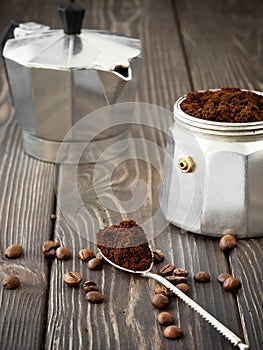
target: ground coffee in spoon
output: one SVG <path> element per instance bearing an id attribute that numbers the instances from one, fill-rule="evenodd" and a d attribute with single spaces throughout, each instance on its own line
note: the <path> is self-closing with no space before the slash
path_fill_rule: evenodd
<path id="1" fill-rule="evenodd" d="M 148 244 L 147 238 L 142 228 L 133 220 L 126 220 L 128 221 L 123 221 L 118 225 L 109 226 L 102 229 L 97 233 L 97 245 L 106 258 L 107 258 L 112 262 L 126 269 L 137 271 L 144 271 L 150 268 L 153 259 L 151 251 Z"/>
<path id="2" fill-rule="evenodd" d="M 254 122 L 263 121 L 263 96 L 257 94 L 250 91 L 244 91 L 238 88 L 230 87 L 219 89 L 214 91 L 210 90 L 195 92 L 189 92 L 180 105 L 182 110 L 189 115 L 201 119 L 219 122 L 240 123 Z"/>

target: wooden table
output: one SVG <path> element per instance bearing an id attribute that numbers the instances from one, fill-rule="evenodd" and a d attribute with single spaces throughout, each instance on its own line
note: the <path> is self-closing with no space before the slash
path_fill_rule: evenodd
<path id="1" fill-rule="evenodd" d="M 80 248 L 87 247 L 95 250 L 95 245 L 74 231 L 63 216 L 60 209 L 68 166 L 57 166 L 34 159 L 23 153 L 20 131 L 16 124 L 13 110 L 11 106 L 7 83 L 1 61 L 0 120 L 0 280 L 10 273 L 16 273 L 21 279 L 21 287 L 13 292 L 0 288 L 0 348 L 4 350 L 11 349 L 176 349 L 220 350 L 233 349 L 229 343 L 186 305 L 175 297 L 171 301 L 168 309 L 184 332 L 184 337 L 177 341 L 166 340 L 162 335 L 162 330 L 155 320 L 159 312 L 152 307 L 150 302 L 155 282 L 127 274 L 105 265 L 102 271 L 88 271 L 87 266 L 76 257 Z M 263 25 L 262 19 L 263 5 L 260 0 L 193 1 L 105 0 L 78 1 L 87 8 L 84 27 L 104 29 L 141 38 L 143 48 L 143 63 L 138 92 L 137 101 L 151 103 L 171 110 L 175 100 L 189 91 L 226 86 L 234 86 L 263 91 L 262 49 Z M 263 349 L 263 278 L 262 272 L 263 238 L 240 240 L 228 258 L 218 248 L 218 239 L 182 232 L 170 224 L 154 240 L 153 245 L 164 251 L 166 261 L 189 270 L 190 296 L 248 343 L 252 350 Z M 116 223 L 127 216 L 141 223 L 151 218 L 158 208 L 158 199 L 160 175 L 148 162 L 137 159 L 131 159 L 122 163 L 115 172 L 111 184 L 115 203 L 131 199 L 131 186 L 135 179 L 144 180 L 148 187 L 147 199 L 142 208 L 131 214 L 121 214 L 107 208 L 95 194 L 92 181 L 93 165 L 81 165 L 78 169 L 78 183 L 81 196 L 86 206 L 102 226 Z M 55 10 L 60 1 L 50 1 L 8 0 L 0 3 L 0 31 L 4 29 L 11 19 L 44 23 L 54 28 L 61 27 Z M 70 270 L 79 271 L 85 279 L 95 279 L 105 295 L 105 303 L 98 305 L 91 305 L 86 301 L 81 288 L 70 288 L 63 283 L 61 275 Z M 73 256 L 72 260 L 47 262 L 41 251 L 42 243 L 48 239 L 54 239 L 71 248 Z M 230 272 L 241 279 L 242 287 L 236 294 L 226 293 L 215 279 L 220 272 Z M 131 137 L 149 138 L 165 149 L 165 135 L 156 130 L 152 131 L 145 128 L 133 128 Z M 25 252 L 22 258 L 9 261 L 4 255 L 4 249 L 12 243 L 22 243 Z M 201 270 L 209 271 L 212 278 L 210 283 L 196 285 L 193 280 L 194 273 Z M 107 165 L 101 164 L 101 180 L 102 184 Z M 53 225 L 50 219 L 50 214 L 56 212 L 58 217 Z M 156 159 L 161 163 L 161 157 L 157 154 Z M 56 194 L 54 187 L 55 178 L 57 185 Z M 105 185 L 105 194 L 110 189 Z"/>

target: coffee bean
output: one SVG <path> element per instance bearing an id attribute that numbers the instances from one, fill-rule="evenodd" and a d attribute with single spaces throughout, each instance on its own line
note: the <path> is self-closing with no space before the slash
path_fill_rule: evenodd
<path id="1" fill-rule="evenodd" d="M 68 272 L 64 274 L 63 277 L 64 282 L 70 286 L 76 286 L 81 282 L 82 278 L 80 274 L 81 273 L 75 272 Z"/>
<path id="2" fill-rule="evenodd" d="M 177 288 L 183 292 L 183 293 L 188 294 L 190 293 L 190 288 L 188 284 L 184 283 L 179 283 L 181 284 L 177 284 L 176 287 Z"/>
<path id="3" fill-rule="evenodd" d="M 17 276 L 12 275 L 10 275 L 6 277 L 2 282 L 2 284 L 5 288 L 10 289 L 15 289 L 19 287 L 20 285 L 20 281 Z"/>
<path id="4" fill-rule="evenodd" d="M 200 283 L 205 282 L 203 283 L 208 282 L 210 281 L 210 276 L 208 272 L 201 271 L 197 273 L 194 276 L 194 280 L 197 282 L 202 282 Z"/>
<path id="5" fill-rule="evenodd" d="M 174 317 L 168 312 L 167 312 L 163 311 L 165 312 L 160 312 L 157 317 L 157 321 L 158 321 L 160 325 L 167 326 L 168 326 L 174 323 Z"/>
<path id="6" fill-rule="evenodd" d="M 68 247 L 62 246 L 64 247 L 59 247 L 56 251 L 56 258 L 59 260 L 69 260 L 71 257 L 71 252 Z"/>
<path id="7" fill-rule="evenodd" d="M 183 276 L 178 276 L 172 275 L 170 276 L 166 276 L 165 278 L 170 282 L 175 285 L 176 285 L 180 283 L 187 283 L 187 277 Z"/>
<path id="8" fill-rule="evenodd" d="M 167 275 L 172 274 L 173 270 L 174 271 L 175 268 L 176 267 L 170 264 L 166 264 L 160 268 L 159 272 L 162 276 L 166 276 Z"/>
<path id="9" fill-rule="evenodd" d="M 166 327 L 163 332 L 164 337 L 168 338 L 169 339 L 179 339 L 183 337 L 183 333 L 181 329 L 178 327 L 174 325 L 169 325 L 171 326 Z"/>
<path id="10" fill-rule="evenodd" d="M 13 258 L 13 259 L 17 258 L 21 256 L 23 252 L 23 249 L 21 245 L 17 244 L 13 244 L 11 245 L 6 249 L 4 253 L 7 258 Z"/>
<path id="11" fill-rule="evenodd" d="M 45 256 L 45 257 L 50 258 L 54 258 L 56 253 L 56 248 L 57 250 L 59 246 L 60 248 L 60 243 L 57 242 L 52 240 L 49 240 L 45 241 L 42 247 L 42 251 Z"/>
<path id="12" fill-rule="evenodd" d="M 227 278 L 226 278 L 223 283 L 223 286 L 224 290 L 229 291 L 233 291 L 237 289 L 241 286 L 241 283 L 239 279 L 235 277 L 231 276 Z"/>
<path id="13" fill-rule="evenodd" d="M 226 251 L 232 250 L 236 245 L 236 237 L 232 235 L 225 235 L 220 239 L 219 246 L 221 250 L 225 252 Z"/>
<path id="14" fill-rule="evenodd" d="M 101 293 L 97 291 L 91 291 L 86 294 L 86 300 L 91 303 L 102 303 L 104 300 L 104 295 Z"/>
<path id="15" fill-rule="evenodd" d="M 79 258 L 83 261 L 87 262 L 96 257 L 95 256 L 95 255 L 91 250 L 87 249 L 81 249 L 78 254 Z"/>
<path id="16" fill-rule="evenodd" d="M 168 306 L 169 302 L 169 300 L 165 295 L 161 294 L 156 294 L 152 297 L 151 302 L 152 304 L 155 308 L 160 309 L 164 309 Z"/>
<path id="17" fill-rule="evenodd" d="M 173 292 L 169 289 L 166 287 L 162 285 L 157 285 L 159 284 L 155 285 L 154 289 L 154 293 L 157 294 L 162 294 L 166 296 L 167 297 L 169 297 L 173 295 Z"/>
<path id="18" fill-rule="evenodd" d="M 154 262 L 156 263 L 160 263 L 160 262 L 164 261 L 164 254 L 161 250 L 157 249 L 153 251 L 154 258 Z"/>
<path id="19" fill-rule="evenodd" d="M 82 286 L 83 290 L 86 292 L 93 291 L 91 290 L 95 291 L 98 291 L 98 287 L 96 286 L 96 282 L 89 280 L 87 281 L 85 281 Z"/>
<path id="20" fill-rule="evenodd" d="M 183 276 L 187 277 L 189 273 L 190 272 L 182 268 L 176 268 L 176 270 L 175 268 L 173 272 L 175 276 L 176 275 L 179 276 Z"/>
<path id="21" fill-rule="evenodd" d="M 90 270 L 101 270 L 102 268 L 102 260 L 97 258 L 94 258 L 90 260 L 87 265 Z"/>
<path id="22" fill-rule="evenodd" d="M 222 283 L 223 285 L 224 280 L 229 277 L 231 277 L 231 275 L 229 274 L 223 273 L 219 275 L 218 275 L 217 279 L 219 283 Z"/>

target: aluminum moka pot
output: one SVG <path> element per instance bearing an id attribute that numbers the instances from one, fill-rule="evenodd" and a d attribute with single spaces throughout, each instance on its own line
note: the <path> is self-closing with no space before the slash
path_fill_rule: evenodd
<path id="1" fill-rule="evenodd" d="M 73 126 L 85 116 L 103 107 L 118 103 L 134 101 L 136 89 L 137 71 L 139 67 L 141 47 L 139 40 L 116 35 L 110 32 L 91 30 L 81 30 L 85 10 L 75 3 L 58 8 L 64 30 L 50 30 L 47 26 L 31 22 L 21 24 L 14 29 L 14 38 L 7 40 L 3 52 L 12 99 L 15 108 L 17 121 L 23 132 L 23 144 L 25 152 L 34 157 L 46 161 L 55 162 L 59 148 L 65 136 Z M 101 150 L 122 138 L 128 124 L 111 128 L 112 122 L 109 118 L 109 112 L 99 118 L 95 118 L 82 132 L 73 135 L 71 141 L 67 137 L 68 147 L 63 148 L 64 155 L 60 154 L 60 158 L 69 163 L 74 163 L 74 151 L 71 155 L 72 146 L 85 144 L 92 134 L 91 150 L 88 154 L 88 162 L 96 161 Z M 96 129 L 104 131 L 94 137 Z M 112 114 L 111 118 L 119 118 Z"/>
<path id="2" fill-rule="evenodd" d="M 169 131 L 170 135 L 168 138 L 163 170 L 163 183 L 160 201 L 162 210 L 167 220 L 184 230 L 206 235 L 221 236 L 223 230 L 229 228 L 234 230 L 238 238 L 263 236 L 263 122 L 237 123 L 216 122 L 195 118 L 183 112 L 180 106 L 185 97 L 181 97 L 174 105 L 174 122 Z M 262 95 L 261 92 L 253 92 Z"/>

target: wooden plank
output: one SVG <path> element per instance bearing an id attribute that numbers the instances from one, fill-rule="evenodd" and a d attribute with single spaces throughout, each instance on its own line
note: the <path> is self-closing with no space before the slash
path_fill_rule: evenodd
<path id="1" fill-rule="evenodd" d="M 53 165 L 38 161 L 25 155 L 22 149 L 21 134 L 14 120 L 14 111 L 10 107 L 10 100 L 8 94 L 8 86 L 3 71 L 2 60 L 0 64 L 1 79 L 0 84 L 1 88 L 0 93 L 0 191 L 1 195 L 0 202 L 0 252 L 0 282 L 10 273 L 17 275 L 21 281 L 21 285 L 18 290 L 13 291 L 0 288 L 0 349 L 40 349 L 43 338 L 48 286 L 48 266 L 41 251 L 42 242 L 50 237 L 52 233 L 50 215 L 54 206 L 53 173 Z M 17 243 L 22 245 L 24 249 L 24 254 L 21 258 L 13 260 L 7 259 L 4 255 L 5 250 L 11 243 Z"/>
<path id="2" fill-rule="evenodd" d="M 262 17 L 263 3 L 259 0 L 253 0 L 249 1 L 242 0 L 226 1 L 222 2 L 218 1 L 212 2 L 209 0 L 198 2 L 192 0 L 184 2 L 174 0 L 175 11 L 180 22 L 180 27 L 184 44 L 185 50 L 194 90 L 200 90 L 210 88 L 217 88 L 227 86 L 236 86 L 241 88 L 254 89 L 262 91 L 262 87 L 263 75 L 261 67 L 262 57 Z"/>
<path id="3" fill-rule="evenodd" d="M 239 309 L 242 319 L 242 321 L 245 326 L 245 336 L 249 344 L 251 349 L 261 350 L 262 346 L 262 338 L 263 320 L 262 316 L 263 312 L 263 278 L 261 272 L 263 260 L 263 238 L 258 239 L 240 240 L 236 249 L 230 254 L 230 262 L 233 274 L 241 279 L 242 287 L 238 292 L 237 296 Z"/>
<path id="4" fill-rule="evenodd" d="M 185 338 L 175 343 L 164 338 L 156 321 L 157 312 L 150 304 L 154 283 L 116 270 L 109 265 L 105 265 L 102 272 L 98 271 L 94 272 L 87 270 L 86 265 L 79 261 L 77 257 L 78 250 L 84 247 L 95 249 L 94 242 L 95 227 L 92 223 L 97 221 L 102 226 L 115 223 L 128 216 L 133 218 L 141 224 L 151 217 L 158 208 L 158 197 L 160 181 L 160 175 L 150 164 L 135 158 L 126 160 L 116 168 L 109 183 L 104 180 L 111 167 L 111 162 L 97 164 L 101 177 L 97 184 L 106 197 L 111 189 L 115 195 L 109 194 L 111 201 L 110 209 L 104 205 L 95 191 L 93 178 L 94 166 L 78 166 L 77 180 L 80 194 L 86 207 L 94 216 L 93 222 L 77 220 L 83 213 L 76 215 L 76 223 L 80 228 L 86 225 L 87 239 L 73 230 L 60 212 L 58 216 L 55 238 L 71 248 L 74 255 L 72 260 L 65 262 L 55 262 L 52 267 L 49 307 L 46 342 L 46 349 L 60 348 L 97 349 L 171 349 L 175 347 L 179 349 L 232 349 L 231 345 L 180 301 L 172 299 L 169 308 L 184 331 Z M 141 3 L 124 1 L 121 5 L 110 1 L 105 3 L 91 2 L 90 7 L 92 14 L 90 26 L 106 29 L 117 30 L 123 34 L 138 35 L 142 41 L 143 47 L 144 62 L 139 89 L 138 101 L 153 103 L 171 109 L 173 102 L 180 96 L 190 90 L 190 84 L 176 24 L 168 1 L 157 2 L 145 1 Z M 165 252 L 167 262 L 174 262 L 176 266 L 188 268 L 190 273 L 191 296 L 238 334 L 242 333 L 239 322 L 238 310 L 233 296 L 224 292 L 215 277 L 222 271 L 228 271 L 228 264 L 218 247 L 217 240 L 191 234 L 182 234 L 174 227 L 168 227 L 151 243 Z M 91 305 L 86 302 L 82 291 L 78 289 L 71 289 L 62 283 L 62 274 L 69 270 L 80 271 L 84 279 L 95 279 L 107 298 L 103 305 Z M 120 212 L 120 202 L 131 199 L 131 185 L 135 179 L 143 180 L 147 185 L 148 191 L 145 203 L 140 209 L 128 215 Z M 135 155 L 141 152 L 150 157 L 149 150 L 145 144 L 143 151 L 139 150 L 135 141 L 135 137 L 146 138 L 164 147 L 166 135 L 143 128 L 134 128 L 130 131 L 131 145 Z M 71 166 L 61 166 L 59 171 L 58 204 L 67 200 L 68 189 L 74 179 L 70 177 Z M 212 276 L 212 282 L 206 285 L 194 285 L 193 274 L 201 269 L 208 270 Z M 162 153 L 160 149 L 156 154 L 157 161 L 162 164 Z"/>
<path id="5" fill-rule="evenodd" d="M 262 91 L 263 76 L 261 67 L 262 59 L 261 45 L 262 41 L 261 29 L 262 25 L 262 2 L 255 0 L 249 2 L 245 1 L 233 1 L 217 2 L 203 1 L 198 3 L 194 1 L 180 2 L 174 2 L 176 12 L 180 22 L 180 26 L 194 90 L 220 87 L 229 85 Z M 243 287 L 237 294 L 237 300 L 244 334 L 252 349 L 262 349 L 262 302 L 257 302 L 258 298 L 262 299 L 263 287 L 258 268 L 262 265 L 262 254 L 263 238 L 238 241 L 238 248 L 231 253 L 230 260 L 230 271 L 241 278 Z M 256 285 L 256 289 L 250 287 Z"/>

